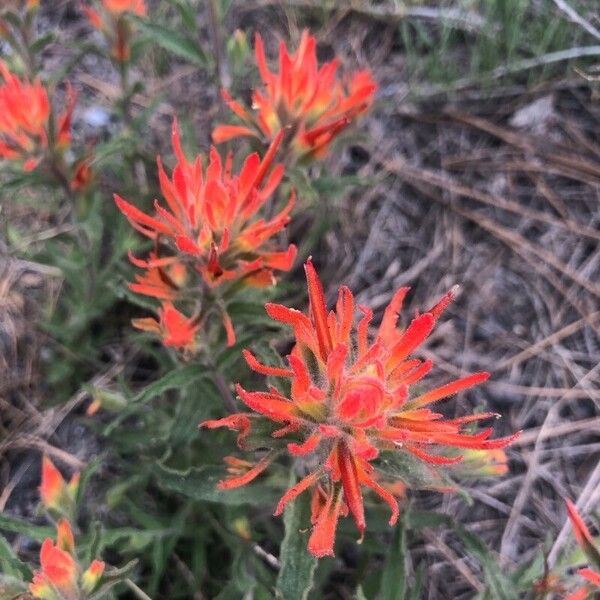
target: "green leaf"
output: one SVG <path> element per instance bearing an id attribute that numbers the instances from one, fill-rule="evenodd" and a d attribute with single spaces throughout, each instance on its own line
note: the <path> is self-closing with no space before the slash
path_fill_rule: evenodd
<path id="1" fill-rule="evenodd" d="M 19 596 L 27 591 L 27 585 L 23 582 L 9 575 L 0 574 L 0 600 L 16 600 Z"/>
<path id="2" fill-rule="evenodd" d="M 23 578 L 28 580 L 31 578 L 32 574 L 31 570 L 28 565 L 20 560 L 15 553 L 12 547 L 4 537 L 0 535 L 0 572 L 10 575 L 17 576 L 19 575 Z"/>
<path id="3" fill-rule="evenodd" d="M 212 502 L 229 505 L 235 505 L 248 504 L 260 506 L 270 505 L 274 506 L 280 491 L 280 487 L 275 487 L 263 481 L 249 484 L 243 487 L 227 490 L 218 490 L 216 484 L 226 475 L 225 466 L 210 466 L 206 465 L 196 468 L 191 468 L 185 471 L 175 470 L 158 463 L 154 471 L 160 486 L 194 500 Z"/>
<path id="4" fill-rule="evenodd" d="M 407 571 L 406 566 L 407 551 L 406 546 L 406 516 L 396 526 L 391 547 L 386 560 L 381 579 L 381 585 L 380 596 L 381 600 L 405 600 L 406 594 Z"/>
<path id="5" fill-rule="evenodd" d="M 455 529 L 465 545 L 468 554 L 478 560 L 482 566 L 486 576 L 485 578 L 494 599 L 497 600 L 517 600 L 519 595 L 510 579 L 503 574 L 499 566 L 497 556 L 492 553 L 478 536 L 468 531 L 461 526 L 456 525 Z"/>
<path id="6" fill-rule="evenodd" d="M 208 63 L 208 59 L 205 53 L 196 42 L 176 32 L 155 23 L 152 23 L 142 19 L 135 19 L 140 28 L 151 37 L 152 41 L 156 43 L 166 50 L 192 63 L 202 67 L 206 67 Z"/>
<path id="7" fill-rule="evenodd" d="M 438 468 L 434 468 L 413 456 L 407 452 L 399 451 L 387 451 L 381 453 L 380 457 L 377 463 L 377 468 L 380 472 L 394 480 L 400 480 L 413 489 L 430 489 L 439 487 L 444 485 L 448 485 L 449 481 L 441 476 Z"/>
<path id="8" fill-rule="evenodd" d="M 197 32 L 196 19 L 196 15 L 194 7 L 193 8 L 188 0 L 166 0 L 171 4 L 177 8 L 181 16 L 183 24 L 186 28 L 192 32 Z"/>
<path id="9" fill-rule="evenodd" d="M 281 547 L 280 555 L 281 567 L 277 581 L 277 591 L 282 600 L 306 600 L 314 582 L 314 575 L 317 564 L 317 559 L 309 553 L 307 548 L 308 540 L 308 531 L 310 527 L 310 494 L 305 493 L 286 506 L 284 516 L 285 535 Z M 290 487 L 295 484 L 295 477 L 290 478 Z"/>
<path id="10" fill-rule="evenodd" d="M 26 521 L 0 513 L 0 530 L 8 531 L 22 534 L 36 541 L 41 542 L 48 537 L 54 537 L 55 533 L 55 529 L 48 526 L 41 526 L 33 525 Z"/>
<path id="11" fill-rule="evenodd" d="M 54 33 L 50 32 L 37 38 L 32 44 L 30 50 L 33 54 L 37 54 L 46 48 L 46 46 L 55 41 L 56 37 Z"/>
<path id="12" fill-rule="evenodd" d="M 172 389 L 177 389 L 190 386 L 207 377 L 208 375 L 205 369 L 201 365 L 195 364 L 190 364 L 182 367 L 171 370 L 164 376 L 158 380 L 150 384 L 133 398 L 133 402 L 145 403 L 155 398 Z"/>

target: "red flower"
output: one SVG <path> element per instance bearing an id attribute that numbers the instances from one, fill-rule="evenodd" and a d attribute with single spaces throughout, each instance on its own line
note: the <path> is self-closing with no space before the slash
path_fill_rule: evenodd
<path id="1" fill-rule="evenodd" d="M 73 535 L 68 521 L 64 520 L 58 523 L 58 544 L 54 544 L 51 538 L 45 539 L 40 549 L 40 570 L 35 573 L 29 589 L 33 596 L 37 598 L 55 598 L 54 589 L 60 593 L 60 597 L 69 600 L 74 600 L 79 597 L 78 588 L 78 566 L 73 554 Z"/>
<path id="2" fill-rule="evenodd" d="M 589 585 L 583 587 L 577 590 L 569 596 L 569 600 L 584 599 L 595 591 L 600 593 L 600 550 L 597 546 L 593 537 L 579 513 L 574 503 L 567 499 L 566 501 L 568 516 L 571 521 L 576 539 L 578 543 L 591 563 L 598 571 L 588 567 L 578 570 L 578 574 L 585 578 L 593 586 L 591 590 Z"/>
<path id="3" fill-rule="evenodd" d="M 282 128 L 286 128 L 294 151 L 301 158 L 321 157 L 326 153 L 331 142 L 337 134 L 371 106 L 377 87 L 369 71 L 365 70 L 354 73 L 347 83 L 337 77 L 338 62 L 337 58 L 318 67 L 316 52 L 316 39 L 304 30 L 296 53 L 290 54 L 285 44 L 281 41 L 279 51 L 279 72 L 272 73 L 267 65 L 262 38 L 257 33 L 255 43 L 256 60 L 264 88 L 253 92 L 253 112 L 235 100 L 223 89 L 222 96 L 233 112 L 244 122 L 244 126 L 224 125 L 216 127 L 213 133 L 213 140 L 218 143 L 240 136 L 258 136 L 272 141 Z"/>
<path id="4" fill-rule="evenodd" d="M 189 351 L 193 351 L 196 346 L 196 335 L 200 327 L 195 318 L 189 319 L 175 308 L 171 302 L 164 302 L 162 306 L 159 310 L 159 322 L 152 318 L 133 319 L 132 323 L 136 328 L 158 334 L 162 339 L 163 343 L 167 346 Z"/>
<path id="5" fill-rule="evenodd" d="M 32 83 L 20 79 L 9 71 L 6 65 L 0 60 L 0 74 L 4 82 L 0 86 L 0 158 L 11 160 L 33 161 L 28 164 L 29 169 L 35 167 L 38 161 L 32 157 L 42 148 L 47 147 L 48 142 L 47 129 L 50 112 L 50 105 L 46 89 L 38 80 Z"/>
<path id="6" fill-rule="evenodd" d="M 23 162 L 23 170 L 29 171 L 35 168 L 40 162 L 49 145 L 49 121 L 51 117 L 50 102 L 45 88 L 38 79 L 32 83 L 11 73 L 5 63 L 0 60 L 0 133 L 0 159 Z M 76 98 L 69 85 L 67 92 L 66 108 L 58 118 L 54 143 L 58 149 L 64 149 L 70 142 L 70 121 Z"/>
<path id="7" fill-rule="evenodd" d="M 136 293 L 164 300 L 175 300 L 177 297 L 181 288 L 185 285 L 188 277 L 187 269 L 177 256 L 159 258 L 156 253 L 152 252 L 147 260 L 138 259 L 130 253 L 129 256 L 131 262 L 135 265 L 146 270 L 142 275 L 136 275 L 136 282 L 129 284 L 129 288 Z"/>
<path id="8" fill-rule="evenodd" d="M 40 569 L 34 573 L 33 580 L 28 589 L 34 597 L 44 600 L 77 600 L 83 597 L 81 593 L 89 594 L 96 590 L 105 567 L 104 561 L 94 560 L 86 571 L 80 576 L 81 568 L 76 558 L 74 538 L 70 524 L 65 518 L 57 523 L 57 544 L 50 538 L 45 539 L 40 549 Z"/>
<path id="9" fill-rule="evenodd" d="M 302 443 L 291 442 L 286 447 L 293 456 L 311 456 L 310 463 L 319 465 L 283 496 L 274 514 L 280 514 L 288 502 L 310 487 L 313 491 L 313 529 L 308 548 L 316 556 L 332 555 L 337 519 L 350 512 L 362 537 L 366 525 L 361 488 L 368 487 L 389 504 L 392 512 L 390 524 L 396 523 L 399 511 L 396 499 L 380 482 L 375 461 L 382 450 L 408 453 L 435 472 L 445 465 L 456 464 L 464 458 L 453 449 L 489 450 L 506 447 L 519 434 L 491 441 L 492 427 L 476 433 L 463 433 L 463 426 L 498 415 L 486 413 L 448 419 L 431 409 L 430 405 L 486 380 L 489 373 L 476 373 L 428 391 L 411 394 L 410 389 L 430 371 L 433 363 L 410 357 L 431 332 L 440 314 L 454 297 L 454 291 L 449 292 L 432 309 L 415 317 L 404 331 L 397 328 L 398 313 L 408 288 L 398 290 L 385 312 L 377 334 L 369 341 L 368 332 L 373 311 L 363 306 L 357 307 L 364 314 L 353 334 L 354 300 L 349 288 L 340 289 L 335 311 L 327 311 L 321 283 L 310 260 L 305 266 L 310 302 L 310 315 L 276 304 L 266 304 L 267 314 L 293 328 L 296 344 L 288 357 L 289 369 L 261 364 L 248 350 L 244 355 L 250 367 L 261 374 L 290 379 L 291 391 L 289 398 L 272 386 L 268 392 L 249 392 L 238 385 L 239 396 L 248 408 L 282 425 L 272 436 L 282 437 L 289 433 L 302 436 Z M 242 431 L 244 437 L 248 435 L 251 415 L 242 414 L 204 423 L 209 427 L 225 426 Z M 246 473 L 227 478 L 219 484 L 222 489 L 244 484 L 253 479 Z M 268 454 L 253 474 L 258 475 L 272 458 Z"/>
<path id="10" fill-rule="evenodd" d="M 73 512 L 80 477 L 79 473 L 75 473 L 67 483 L 60 472 L 48 457 L 44 456 L 42 460 L 42 472 L 40 488 L 39 487 L 41 500 L 45 508 L 69 516 Z"/>
<path id="11" fill-rule="evenodd" d="M 174 300 L 183 284 L 170 270 L 178 267 L 181 276 L 181 265 L 190 265 L 189 270 L 202 278 L 199 287 L 215 288 L 227 282 L 235 282 L 260 287 L 275 283 L 274 271 L 289 271 L 296 256 L 296 247 L 290 244 L 285 251 L 276 251 L 270 240 L 287 225 L 294 200 L 293 194 L 285 207 L 269 221 L 259 217 L 258 213 L 272 195 L 283 174 L 283 165 L 271 166 L 281 140 L 281 135 L 275 139 L 262 161 L 256 153 L 247 157 L 238 176 L 232 174 L 232 155 L 228 157 L 225 166 L 215 148 L 211 149 L 208 167 L 203 171 L 200 155 L 190 163 L 183 153 L 178 126 L 173 122 L 172 139 L 178 161 L 170 179 L 158 159 L 160 185 L 167 207 L 155 201 L 155 214 L 150 216 L 115 194 L 115 202 L 134 228 L 168 249 L 170 256 L 162 255 L 157 250 L 145 261 L 130 257 L 133 263 L 149 271 L 130 287 L 137 292 L 163 299 Z M 230 344 L 234 338 L 229 318 L 223 307 L 222 314 Z"/>

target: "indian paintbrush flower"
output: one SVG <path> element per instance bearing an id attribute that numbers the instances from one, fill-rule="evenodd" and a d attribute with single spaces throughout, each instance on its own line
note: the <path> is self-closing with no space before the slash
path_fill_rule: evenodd
<path id="1" fill-rule="evenodd" d="M 159 322 L 152 318 L 146 318 L 134 319 L 132 322 L 133 326 L 141 330 L 158 334 L 165 345 L 184 350 L 191 351 L 195 349 L 196 343 L 195 339 L 199 328 L 199 323 L 193 318 L 189 319 L 174 307 L 172 303 L 165 301 L 158 311 L 159 317 Z"/>
<path id="2" fill-rule="evenodd" d="M 335 59 L 319 67 L 316 52 L 316 39 L 304 30 L 297 51 L 291 55 L 284 42 L 279 43 L 279 71 L 274 73 L 268 69 L 262 37 L 257 33 L 255 41 L 255 55 L 263 85 L 262 89 L 253 91 L 251 110 L 232 98 L 226 90 L 222 91 L 223 98 L 230 108 L 242 121 L 244 125 L 219 125 L 213 132 L 213 140 L 218 143 L 241 136 L 250 136 L 272 141 L 283 128 L 287 131 L 285 144 L 290 144 L 296 156 L 302 159 L 322 157 L 337 134 L 372 105 L 377 86 L 368 70 L 356 72 L 345 81 L 337 75 L 339 61 Z"/>
<path id="3" fill-rule="evenodd" d="M 590 562 L 590 566 L 578 570 L 577 573 L 587 580 L 588 584 L 580 588 L 568 596 L 567 600 L 583 600 L 596 593 L 600 593 L 600 550 L 592 535 L 578 511 L 574 503 L 567 499 L 566 502 L 568 515 L 572 525 L 577 542 Z"/>
<path id="4" fill-rule="evenodd" d="M 52 113 L 47 90 L 39 80 L 31 82 L 12 73 L 4 62 L 0 61 L 0 159 L 20 162 L 26 172 L 35 169 L 50 150 L 62 151 L 69 145 L 71 116 L 74 108 L 76 97 L 69 85 L 67 91 L 66 106 L 55 123 L 51 123 Z M 50 130 L 54 131 L 52 140 L 50 136 Z"/>
<path id="5" fill-rule="evenodd" d="M 280 499 L 275 515 L 281 514 L 286 504 L 308 489 L 312 490 L 312 531 L 308 546 L 314 556 L 332 555 L 337 521 L 341 515 L 351 514 L 362 537 L 366 527 L 362 488 L 369 488 L 389 504 L 391 512 L 390 524 L 395 524 L 399 514 L 397 499 L 380 481 L 385 475 L 376 461 L 383 452 L 400 454 L 417 461 L 436 473 L 445 466 L 457 464 L 463 459 L 460 449 L 492 450 L 506 447 L 519 434 L 491 440 L 492 427 L 474 433 L 463 430 L 467 426 L 499 415 L 484 412 L 445 420 L 431 405 L 488 379 L 489 373 L 479 372 L 426 391 L 415 387 L 431 370 L 433 362 L 411 357 L 416 349 L 425 341 L 443 311 L 456 295 L 453 288 L 433 308 L 415 317 L 404 330 L 397 327 L 398 313 L 409 288 L 401 288 L 395 293 L 374 338 L 370 339 L 369 328 L 373 313 L 365 306 L 357 306 L 363 317 L 354 328 L 354 297 L 347 287 L 340 288 L 335 311 L 328 312 L 321 283 L 310 259 L 305 266 L 310 306 L 309 315 L 277 304 L 266 304 L 266 310 L 270 317 L 292 327 L 296 343 L 287 359 L 288 367 L 276 367 L 263 364 L 247 350 L 244 355 L 251 369 L 261 374 L 290 381 L 289 396 L 271 385 L 268 392 L 251 392 L 237 385 L 239 397 L 253 412 L 236 414 L 202 423 L 207 428 L 224 427 L 239 431 L 238 444 L 243 448 L 252 430 L 252 422 L 260 414 L 280 426 L 271 436 L 276 440 L 288 437 L 287 452 L 304 460 L 309 472 Z M 218 484 L 222 490 L 247 484 L 268 467 L 277 453 L 273 449 L 256 464 L 228 456 L 229 476 Z"/>
<path id="6" fill-rule="evenodd" d="M 44 600 L 81 600 L 86 598 L 98 589 L 105 567 L 104 561 L 94 560 L 84 572 L 77 559 L 75 552 L 75 541 L 69 521 L 63 518 L 57 525 L 57 540 L 55 544 L 51 538 L 46 538 L 42 544 L 40 552 L 40 569 L 35 572 L 29 590 L 34 597 Z"/>
<path id="7" fill-rule="evenodd" d="M 51 512 L 67 517 L 72 518 L 75 510 L 76 500 L 79 484 L 80 475 L 77 471 L 67 483 L 60 472 L 49 458 L 45 455 L 42 460 L 42 471 L 40 489 L 39 487 L 41 501 L 44 507 Z"/>
<path id="8" fill-rule="evenodd" d="M 278 135 L 262 159 L 255 153 L 246 158 L 239 174 L 232 174 L 232 155 L 223 163 L 217 151 L 211 148 L 208 166 L 204 170 L 201 155 L 191 163 L 186 157 L 181 146 L 179 127 L 173 122 L 172 139 L 177 161 L 171 177 L 167 175 L 159 157 L 158 166 L 160 185 L 167 207 L 155 201 L 155 214 L 150 216 L 116 194 L 116 204 L 134 228 L 155 242 L 155 249 L 147 259 L 129 258 L 135 265 L 147 271 L 130 286 L 133 291 L 166 301 L 161 310 L 160 321 L 138 320 L 136 326 L 161 333 L 166 344 L 179 347 L 193 348 L 193 336 L 198 328 L 197 316 L 188 318 L 171 304 L 193 290 L 192 275 L 197 279 L 194 295 L 200 297 L 202 288 L 209 293 L 223 285 L 230 284 L 264 287 L 275 283 L 275 272 L 290 270 L 296 255 L 295 245 L 278 252 L 271 240 L 287 225 L 294 200 L 293 192 L 285 208 L 268 220 L 259 216 L 259 212 L 271 197 L 282 178 L 283 165 L 272 165 L 283 135 Z M 220 310 L 230 345 L 235 339 L 232 324 L 225 307 L 221 305 Z"/>

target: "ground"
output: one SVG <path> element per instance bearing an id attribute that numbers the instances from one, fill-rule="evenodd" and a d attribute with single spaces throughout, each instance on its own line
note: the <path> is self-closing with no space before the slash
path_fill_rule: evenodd
<path id="1" fill-rule="evenodd" d="M 598 510 L 600 499 L 600 277 L 600 108 L 593 59 L 555 61 L 554 52 L 569 50 L 574 58 L 599 41 L 551 2 L 512 1 L 513 15 L 506 16 L 495 3 L 456 3 L 427 9 L 418 3 L 404 8 L 391 2 L 324 5 L 311 2 L 234 2 L 223 20 L 223 31 L 262 31 L 272 55 L 278 36 L 295 39 L 305 26 L 317 36 L 323 58 L 339 55 L 345 69 L 370 66 L 380 87 L 377 105 L 353 130 L 325 162 L 312 168 L 322 187 L 301 201 L 308 207 L 304 218 L 290 229 L 290 239 L 299 241 L 314 222 L 329 221 L 313 250 L 331 303 L 341 282 L 350 286 L 360 301 L 380 313 L 398 286 L 412 286 L 405 315 L 430 307 L 451 285 L 460 284 L 460 294 L 427 344 L 425 355 L 434 358 L 438 380 L 483 369 L 492 372 L 490 383 L 452 403 L 446 410 L 460 414 L 486 408 L 502 415 L 496 426 L 499 435 L 522 429 L 521 438 L 509 448 L 510 474 L 495 481 L 475 481 L 469 488 L 472 506 L 456 495 L 419 494 L 419 505 L 440 509 L 480 535 L 507 568 L 531 560 L 545 542 L 551 566 L 570 542 L 563 499 L 574 499 L 584 515 Z M 28 259 L 26 251 L 61 229 L 60 216 L 44 213 L 36 203 L 12 204 L 5 193 L 2 210 L 14 227 L 26 232 L 18 247 L 7 238 L 0 245 L 4 257 L 0 275 L 0 369 L 8 375 L 1 382 L 0 507 L 18 515 L 31 513 L 37 486 L 37 451 L 44 450 L 73 469 L 88 461 L 102 442 L 76 420 L 86 393 L 79 389 L 58 405 L 46 396 L 44 352 L 49 342 L 40 323 L 60 298 L 60 279 L 51 267 Z M 172 114 L 186 115 L 187 134 L 205 151 L 209 143 L 209 124 L 224 114 L 214 74 L 178 60 L 161 72 L 156 55 L 143 59 L 135 74 L 145 86 L 134 99 L 135 112 L 158 100 L 148 126 L 149 145 L 168 152 L 167 132 Z M 427 564 L 427 598 L 470 598 L 483 587 L 480 563 L 466 556 L 454 533 L 429 530 L 410 540 L 412 566 Z M 75 131 L 82 137 L 96 135 L 89 110 L 107 111 L 119 81 L 101 60 L 78 65 L 75 84 L 84 99 L 76 114 Z M 77 38 L 90 30 L 69 2 L 58 2 L 56 8 L 44 7 L 46 24 L 64 40 Z M 82 381 L 110 381 L 122 371 L 129 350 L 112 341 L 99 371 Z M 57 42 L 48 50 L 48 68 L 65 59 Z M 580 2 L 576 9 L 596 28 L 591 3 Z M 338 582 L 327 597 L 349 597 L 352 588 Z M 199 18 L 210 50 L 210 25 L 204 7 Z M 550 18 L 556 29 L 542 36 L 537 29 Z M 155 10 L 175 19 L 162 2 Z M 229 81 L 233 75 L 224 68 L 220 80 Z M 353 565 L 353 556 L 344 556 L 341 564 Z M 301 276 L 300 267 L 290 275 L 297 282 Z M 108 195 L 113 182 L 102 182 Z M 342 175 L 342 185 L 330 181 Z"/>

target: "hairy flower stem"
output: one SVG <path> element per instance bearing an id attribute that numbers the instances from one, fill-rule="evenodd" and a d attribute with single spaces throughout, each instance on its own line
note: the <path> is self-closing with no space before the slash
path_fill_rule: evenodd
<path id="1" fill-rule="evenodd" d="M 130 129 L 131 123 L 131 116 L 130 112 L 131 108 L 131 96 L 129 82 L 129 68 L 128 61 L 120 60 L 118 62 L 119 67 L 120 83 L 122 96 L 121 101 L 121 105 L 123 120 L 126 127 Z"/>

